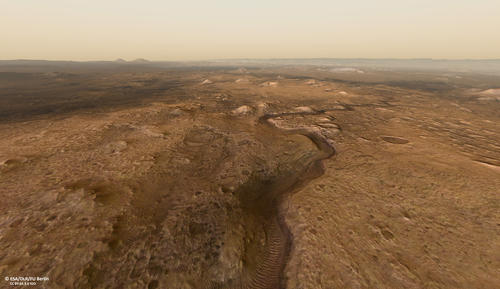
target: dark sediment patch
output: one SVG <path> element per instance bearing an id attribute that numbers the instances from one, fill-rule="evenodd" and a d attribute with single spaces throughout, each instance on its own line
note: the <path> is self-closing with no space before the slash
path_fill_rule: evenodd
<path id="1" fill-rule="evenodd" d="M 405 144 L 409 143 L 409 140 L 400 137 L 390 136 L 382 136 L 381 139 L 389 143 L 396 144 Z"/>

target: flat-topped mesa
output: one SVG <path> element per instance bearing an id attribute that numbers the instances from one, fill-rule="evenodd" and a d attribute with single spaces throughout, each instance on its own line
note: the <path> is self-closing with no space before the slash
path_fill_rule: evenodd
<path id="1" fill-rule="evenodd" d="M 306 106 L 302 106 L 294 108 L 294 112 L 305 113 L 313 113 L 316 111 L 310 107 Z"/>
<path id="2" fill-rule="evenodd" d="M 239 116 L 246 115 L 250 114 L 254 112 L 254 110 L 252 107 L 245 105 L 243 105 L 231 111 L 231 114 L 235 116 Z"/>

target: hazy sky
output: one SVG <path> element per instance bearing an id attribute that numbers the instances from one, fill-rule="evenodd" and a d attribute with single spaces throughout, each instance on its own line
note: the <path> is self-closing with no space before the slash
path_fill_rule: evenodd
<path id="1" fill-rule="evenodd" d="M 210 1 L 196 0 L 144 0 L 138 1 L 118 0 L 0 0 L 0 59 L 102 60 L 146 58 L 153 60 L 191 60 L 225 58 L 310 58 L 314 57 L 359 58 L 500 58 L 500 0 L 310 0 L 306 1 L 284 0 L 214 0 Z"/>

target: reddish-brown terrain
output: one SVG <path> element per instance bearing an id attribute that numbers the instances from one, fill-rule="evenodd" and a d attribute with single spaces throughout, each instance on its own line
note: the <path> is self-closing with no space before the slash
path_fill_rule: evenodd
<path id="1" fill-rule="evenodd" d="M 12 288 L 3 276 L 46 276 L 50 280 L 38 282 L 35 288 L 447 288 L 500 288 L 500 103 L 496 94 L 500 84 L 500 77 L 465 73 L 454 75 L 438 72 L 329 70 L 306 66 L 234 67 L 128 67 L 65 69 L 0 66 L 0 263 L 0 288 Z"/>

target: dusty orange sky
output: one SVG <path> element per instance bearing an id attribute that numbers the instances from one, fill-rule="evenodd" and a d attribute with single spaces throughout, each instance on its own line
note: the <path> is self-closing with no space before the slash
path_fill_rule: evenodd
<path id="1" fill-rule="evenodd" d="M 20 1 L 3 1 L 0 11 L 0 59 L 102 60 L 146 58 L 152 60 L 194 60 L 224 58 L 312 58 L 319 57 L 352 58 L 500 58 L 500 1 L 480 0 L 475 1 L 453 0 L 431 1 L 427 0 L 411 1 L 379 0 L 323 1 L 319 0 L 301 1 L 231 1 L 227 0 L 211 1 L 115 1 L 24 0 Z"/>

